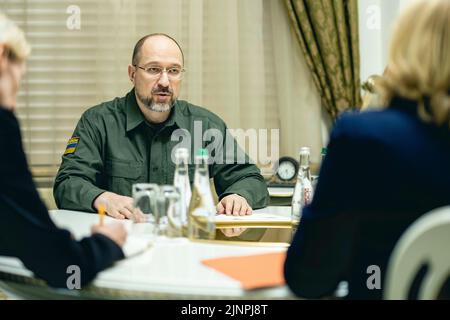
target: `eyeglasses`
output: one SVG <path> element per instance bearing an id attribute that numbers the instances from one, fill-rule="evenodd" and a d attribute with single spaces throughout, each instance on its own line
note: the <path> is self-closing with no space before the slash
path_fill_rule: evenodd
<path id="1" fill-rule="evenodd" d="M 183 74 L 185 71 L 185 69 L 177 67 L 164 68 L 159 66 L 153 66 L 143 67 L 136 65 L 133 66 L 140 69 L 141 69 L 145 71 L 149 77 L 154 78 L 158 78 L 163 74 L 161 73 L 166 72 L 169 79 L 172 80 L 179 80 L 182 78 Z"/>

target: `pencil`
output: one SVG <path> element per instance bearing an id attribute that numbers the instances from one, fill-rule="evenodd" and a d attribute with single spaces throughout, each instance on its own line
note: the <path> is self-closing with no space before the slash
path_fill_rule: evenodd
<path id="1" fill-rule="evenodd" d="M 100 219 L 99 225 L 102 226 L 103 226 L 103 222 L 105 214 L 106 208 L 107 207 L 103 204 L 100 204 L 98 208 L 99 219 Z"/>

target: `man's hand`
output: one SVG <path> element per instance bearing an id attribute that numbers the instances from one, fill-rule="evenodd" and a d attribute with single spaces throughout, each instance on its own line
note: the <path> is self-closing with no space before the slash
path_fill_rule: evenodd
<path id="1" fill-rule="evenodd" d="M 96 225 L 92 226 L 91 231 L 93 233 L 100 233 L 114 241 L 118 246 L 122 247 L 124 244 L 126 240 L 127 234 L 125 227 L 122 223 L 116 223 L 118 222 L 110 224 L 101 226 L 100 225 Z"/>
<path id="2" fill-rule="evenodd" d="M 100 205 L 104 205 L 106 208 L 106 213 L 110 216 L 114 218 L 121 219 L 133 219 L 133 200 L 131 197 L 123 196 L 110 192 L 104 192 L 97 197 L 94 202 L 94 208 L 98 209 Z"/>
<path id="3" fill-rule="evenodd" d="M 236 194 L 228 195 L 221 199 L 217 206 L 217 211 L 219 214 L 234 215 L 239 215 L 243 216 L 252 214 L 252 209 L 247 202 L 245 198 L 240 196 Z"/>

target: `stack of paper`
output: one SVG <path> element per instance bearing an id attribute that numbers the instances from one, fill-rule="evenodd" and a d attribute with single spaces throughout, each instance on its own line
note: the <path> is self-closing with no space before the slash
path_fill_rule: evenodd
<path id="1" fill-rule="evenodd" d="M 255 212 L 251 215 L 242 216 L 226 215 L 224 214 L 216 215 L 216 224 L 218 227 L 223 226 L 238 226 L 243 225 L 241 226 L 249 225 L 247 226 L 256 225 L 269 225 L 273 226 L 282 225 L 291 225 L 291 220 L 290 209 L 289 211 L 273 214 L 275 213 L 260 212 L 262 211 Z"/>

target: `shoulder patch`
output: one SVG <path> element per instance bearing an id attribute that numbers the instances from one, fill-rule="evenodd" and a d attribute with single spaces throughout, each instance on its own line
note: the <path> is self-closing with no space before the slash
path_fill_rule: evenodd
<path id="1" fill-rule="evenodd" d="M 76 149 L 80 138 L 78 137 L 73 137 L 68 141 L 66 149 L 63 155 L 72 154 L 74 153 Z"/>

